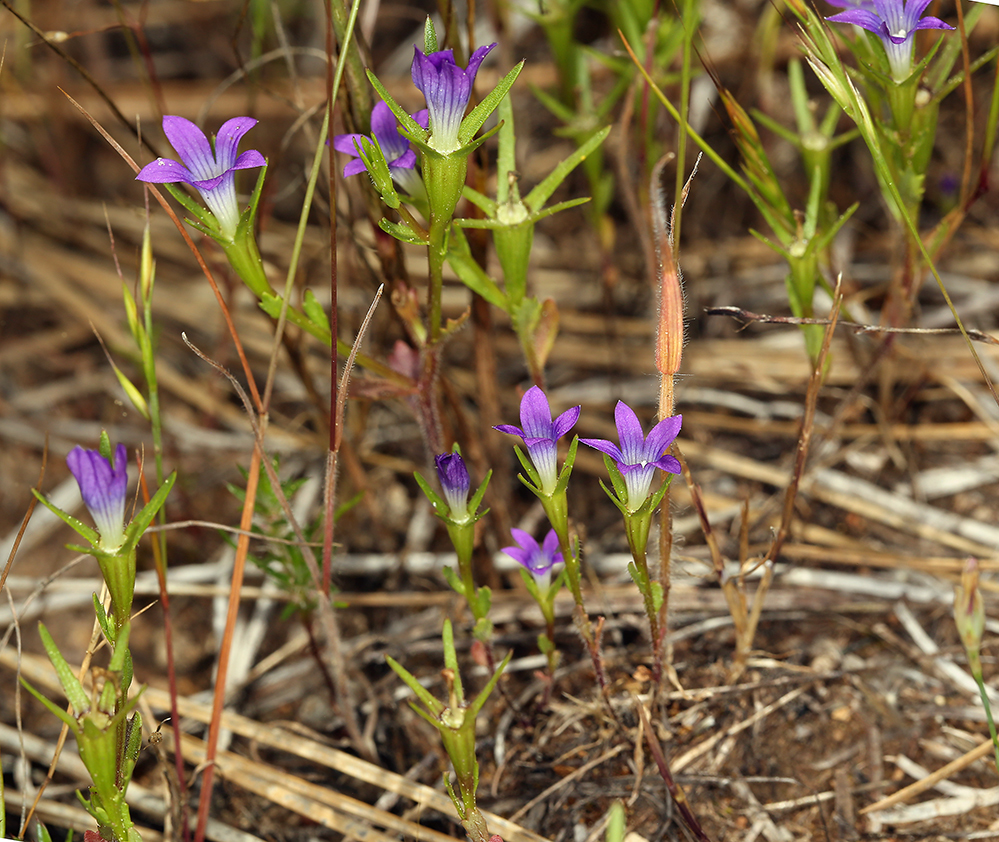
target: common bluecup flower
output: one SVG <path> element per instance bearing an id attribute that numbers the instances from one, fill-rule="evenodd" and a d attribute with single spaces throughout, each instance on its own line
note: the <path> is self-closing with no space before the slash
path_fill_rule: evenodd
<path id="1" fill-rule="evenodd" d="M 549 495 L 554 492 L 558 479 L 556 467 L 557 440 L 568 432 L 577 421 L 580 413 L 579 405 L 567 410 L 553 421 L 549 402 L 547 397 L 540 387 L 534 386 L 523 395 L 520 410 L 522 428 L 511 425 L 496 425 L 495 430 L 521 437 L 540 478 L 541 491 Z"/>
<path id="2" fill-rule="evenodd" d="M 223 239 L 231 240 L 235 235 L 240 216 L 235 189 L 234 174 L 236 170 L 265 166 L 266 160 L 258 150 L 248 150 L 236 156 L 241 137 L 256 124 L 258 120 L 248 117 L 235 117 L 224 123 L 216 136 L 214 152 L 204 132 L 192 122 L 180 116 L 164 116 L 162 125 L 165 134 L 183 162 L 159 158 L 142 168 L 135 179 L 151 183 L 188 183 L 197 189 L 218 223 Z"/>
<path id="3" fill-rule="evenodd" d="M 538 580 L 544 580 L 549 576 L 553 566 L 563 561 L 559 547 L 559 539 L 554 529 L 550 530 L 541 545 L 526 531 L 516 528 L 511 528 L 511 534 L 519 546 L 504 547 L 502 551 L 523 566 Z"/>
<path id="4" fill-rule="evenodd" d="M 451 452 L 435 456 L 435 460 L 438 476 L 445 499 L 450 509 L 450 518 L 460 523 L 469 520 L 468 503 L 468 497 L 470 486 L 470 478 L 464 462 L 460 454 L 456 452 Z"/>
<path id="5" fill-rule="evenodd" d="M 411 73 L 414 84 L 424 95 L 428 106 L 430 137 L 427 145 L 445 156 L 459 149 L 458 132 L 470 98 L 475 78 L 480 65 L 486 56 L 497 44 L 493 43 L 479 48 L 473 53 L 465 69 L 457 66 L 451 49 L 426 54 L 416 46 Z"/>
<path id="6" fill-rule="evenodd" d="M 579 439 L 582 443 L 601 451 L 615 460 L 618 469 L 624 478 L 628 496 L 627 505 L 630 510 L 636 511 L 647 499 L 656 468 L 675 474 L 682 472 L 678 459 L 664 453 L 678 435 L 682 421 L 682 416 L 675 416 L 663 419 L 645 436 L 636 413 L 622 401 L 618 401 L 615 410 L 615 420 L 619 434 L 620 446 L 604 439 Z"/>
<path id="7" fill-rule="evenodd" d="M 127 487 L 127 451 L 124 444 L 119 444 L 115 450 L 113 462 L 109 461 L 96 450 L 86 450 L 78 446 L 67 455 L 67 464 L 79 486 L 83 500 L 99 531 L 101 548 L 107 551 L 114 551 L 121 547 L 125 540 L 124 523 Z"/>
<path id="8" fill-rule="evenodd" d="M 426 195 L 422 180 L 416 170 L 417 157 L 409 142 L 398 130 L 398 123 L 389 106 L 383 102 L 379 102 L 372 108 L 371 119 L 372 138 L 382 150 L 392 177 L 410 196 Z M 343 134 L 334 136 L 332 146 L 336 151 L 356 157 L 345 165 L 343 175 L 347 177 L 366 171 L 365 161 L 357 155 L 363 134 Z M 425 129 L 428 125 L 428 112 L 424 109 L 412 115 L 414 120 Z"/>
<path id="9" fill-rule="evenodd" d="M 922 15 L 931 0 L 829 0 L 830 4 L 847 10 L 828 17 L 829 21 L 857 25 L 879 36 L 884 46 L 894 79 L 899 82 L 904 81 L 911 71 L 914 43 L 913 35 L 917 30 L 930 29 L 951 30 L 955 28 L 936 17 Z"/>

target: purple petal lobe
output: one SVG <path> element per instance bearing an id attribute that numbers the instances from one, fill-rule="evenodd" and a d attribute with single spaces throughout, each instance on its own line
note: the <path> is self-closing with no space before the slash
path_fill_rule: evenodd
<path id="1" fill-rule="evenodd" d="M 171 183 L 182 182 L 192 184 L 195 180 L 191 172 L 184 165 L 170 159 L 158 158 L 142 168 L 134 179 L 150 183 Z"/>
<path id="2" fill-rule="evenodd" d="M 215 168 L 215 160 L 208 141 L 203 131 L 192 122 L 183 117 L 167 115 L 163 119 L 163 128 L 165 135 L 195 179 L 202 180 L 214 177 L 218 174 Z"/>
<path id="3" fill-rule="evenodd" d="M 257 124 L 258 120 L 248 117 L 235 117 L 225 122 L 219 130 L 215 143 L 215 159 L 218 172 L 229 170 L 235 165 L 237 148 L 242 137 Z M 254 166 L 263 165 L 262 156 L 261 163 Z"/>

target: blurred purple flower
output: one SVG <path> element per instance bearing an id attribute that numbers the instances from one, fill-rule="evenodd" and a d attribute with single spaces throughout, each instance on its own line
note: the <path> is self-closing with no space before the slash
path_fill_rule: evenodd
<path id="1" fill-rule="evenodd" d="M 135 179 L 151 183 L 187 183 L 195 187 L 218 222 L 221 234 L 227 239 L 232 239 L 235 234 L 240 215 L 235 191 L 234 174 L 236 170 L 265 166 L 266 160 L 258 150 L 248 150 L 236 156 L 241 137 L 259 122 L 251 117 L 235 117 L 224 123 L 216 136 L 214 152 L 204 132 L 192 122 L 180 116 L 164 116 L 163 131 L 183 162 L 159 158 L 148 164 L 138 174 Z"/>
<path id="2" fill-rule="evenodd" d="M 451 452 L 435 456 L 437 471 L 444 497 L 450 509 L 450 516 L 454 521 L 463 522 L 468 519 L 468 495 L 470 487 L 470 478 L 465 464 L 460 454 L 456 452 Z"/>
<path id="3" fill-rule="evenodd" d="M 411 73 L 414 84 L 424 95 L 428 106 L 430 135 L 429 146 L 446 156 L 459 148 L 458 134 L 470 97 L 475 78 L 480 65 L 486 56 L 497 44 L 493 43 L 479 48 L 473 53 L 465 70 L 457 66 L 451 49 L 425 54 L 416 46 Z"/>
<path id="4" fill-rule="evenodd" d="M 678 435 L 682 421 L 682 416 L 668 417 L 656 424 L 646 438 L 636 413 L 622 401 L 618 401 L 615 410 L 615 419 L 621 447 L 610 441 L 599 439 L 580 439 L 580 442 L 601 451 L 615 460 L 618 469 L 624 477 L 628 495 L 627 507 L 635 512 L 647 499 L 656 468 L 675 474 L 681 473 L 681 467 L 677 459 L 664 453 Z"/>
<path id="5" fill-rule="evenodd" d="M 409 142 L 398 130 L 398 123 L 389 106 L 383 102 L 378 102 L 371 111 L 371 138 L 380 148 L 386 160 L 392 178 L 411 196 L 419 196 L 425 192 L 422 180 L 415 169 L 417 157 Z M 363 135 L 354 133 L 333 136 L 332 145 L 336 151 L 356 157 L 345 165 L 343 174 L 346 178 L 366 171 L 366 164 L 358 155 L 357 149 Z M 412 115 L 414 120 L 424 128 L 428 128 L 428 111 L 424 109 Z"/>
<path id="6" fill-rule="evenodd" d="M 910 75 L 914 45 L 913 33 L 918 30 L 929 29 L 953 30 L 954 27 L 933 16 L 922 17 L 931 0 L 829 0 L 830 4 L 847 10 L 828 17 L 829 21 L 856 25 L 874 33 L 880 37 L 885 48 L 893 76 L 896 81 L 903 81 Z"/>
<path id="7" fill-rule="evenodd" d="M 536 581 L 546 581 L 554 564 L 563 562 L 559 547 L 558 537 L 554 529 L 550 529 L 541 546 L 527 531 L 512 527 L 511 534 L 519 546 L 504 547 L 502 551 L 523 566 L 534 576 Z"/>
<path id="8" fill-rule="evenodd" d="M 77 446 L 67 455 L 67 464 L 79 486 L 83 500 L 99 531 L 102 549 L 117 550 L 124 542 L 124 522 L 127 487 L 127 451 L 124 444 L 117 444 L 112 464 L 96 450 L 87 450 Z"/>
<path id="9" fill-rule="evenodd" d="M 549 401 L 540 387 L 534 386 L 523 395 L 520 410 L 522 428 L 511 425 L 498 425 L 493 428 L 499 431 L 521 437 L 532 461 L 539 474 L 541 490 L 546 494 L 551 494 L 555 489 L 558 479 L 556 467 L 557 440 L 571 429 L 579 418 L 580 406 L 567 410 L 553 421 Z"/>

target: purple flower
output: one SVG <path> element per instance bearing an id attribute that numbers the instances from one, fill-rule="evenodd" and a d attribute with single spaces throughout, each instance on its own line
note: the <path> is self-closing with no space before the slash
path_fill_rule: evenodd
<path id="1" fill-rule="evenodd" d="M 552 494 L 557 483 L 556 458 L 557 452 L 556 441 L 574 426 L 580 414 L 580 407 L 576 406 L 564 412 L 553 422 L 549 401 L 543 391 L 538 386 L 534 386 L 523 395 L 520 410 L 522 428 L 511 425 L 498 425 L 494 427 L 497 431 L 519 436 L 523 439 L 529 455 L 540 477 L 540 489 L 547 495 Z"/>
<path id="2" fill-rule="evenodd" d="M 222 236 L 230 240 L 234 237 L 240 217 L 234 183 L 235 170 L 264 166 L 267 162 L 258 150 L 248 150 L 237 156 L 237 149 L 242 136 L 256 124 L 258 120 L 248 117 L 237 117 L 229 120 L 222 125 L 215 140 L 214 152 L 204 132 L 189 120 L 178 116 L 164 116 L 162 125 L 165 135 L 179 155 L 183 163 L 160 157 L 144 167 L 135 179 L 153 183 L 173 183 L 182 182 L 193 185 L 199 192 L 218 222 Z"/>
<path id="3" fill-rule="evenodd" d="M 880 37 L 885 48 L 894 80 L 902 82 L 910 75 L 914 46 L 913 33 L 918 30 L 927 29 L 953 30 L 954 27 L 933 16 L 921 17 L 931 0 L 830 0 L 831 4 L 847 10 L 826 18 L 833 22 L 854 24 L 872 32 Z"/>
<path id="4" fill-rule="evenodd" d="M 645 437 L 641 424 L 634 411 L 620 400 L 615 407 L 615 419 L 621 447 L 607 440 L 597 439 L 580 439 L 581 442 L 606 454 L 616 461 L 618 469 L 624 477 L 628 498 L 625 502 L 631 511 L 637 511 L 647 499 L 656 468 L 675 474 L 682 472 L 678 459 L 664 453 L 679 433 L 683 416 L 675 416 L 663 419 Z"/>
<path id="5" fill-rule="evenodd" d="M 429 146 L 446 156 L 459 148 L 458 134 L 469 100 L 478 69 L 485 57 L 497 45 L 493 43 L 479 48 L 472 55 L 465 70 L 456 65 L 451 49 L 425 54 L 416 46 L 412 70 L 412 79 L 415 85 L 424 95 L 428 106 L 430 135 Z"/>
<path id="6" fill-rule="evenodd" d="M 67 465 L 78 483 L 83 500 L 93 519 L 100 534 L 101 548 L 109 551 L 119 549 L 124 542 L 124 524 L 127 484 L 127 451 L 124 444 L 118 444 L 112 464 L 96 450 L 86 450 L 78 446 L 67 455 Z"/>
<path id="7" fill-rule="evenodd" d="M 463 522 L 469 519 L 468 506 L 468 495 L 470 487 L 470 478 L 464 462 L 460 454 L 456 452 L 440 454 L 435 457 L 437 471 L 444 497 L 450 508 L 450 517 L 457 522 Z"/>
<path id="8" fill-rule="evenodd" d="M 380 148 L 386 160 L 391 176 L 410 196 L 418 196 L 425 191 L 422 180 L 415 170 L 417 157 L 409 142 L 398 130 L 398 123 L 389 106 L 383 102 L 378 102 L 371 112 L 371 128 L 373 140 Z M 357 134 L 334 135 L 332 146 L 336 151 L 355 156 L 344 168 L 343 175 L 347 177 L 366 171 L 366 165 L 356 152 L 363 135 Z M 414 120 L 425 129 L 428 125 L 428 112 L 424 109 L 412 115 Z"/>
<path id="9" fill-rule="evenodd" d="M 535 578 L 535 580 L 545 582 L 549 576 L 553 565 L 562 562 L 558 537 L 554 529 L 550 529 L 541 546 L 527 531 L 512 527 L 511 534 L 519 546 L 504 547 L 502 551 L 526 568 Z"/>

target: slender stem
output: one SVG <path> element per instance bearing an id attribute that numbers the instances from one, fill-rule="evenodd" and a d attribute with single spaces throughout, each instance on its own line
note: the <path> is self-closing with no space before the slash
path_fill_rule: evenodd
<path id="1" fill-rule="evenodd" d="M 975 680 L 978 685 L 993 745 L 997 767 L 997 771 L 999 771 L 999 740 L 993 718 L 990 703 L 981 672 L 977 671 L 974 675 Z"/>

